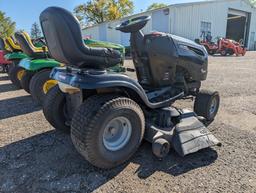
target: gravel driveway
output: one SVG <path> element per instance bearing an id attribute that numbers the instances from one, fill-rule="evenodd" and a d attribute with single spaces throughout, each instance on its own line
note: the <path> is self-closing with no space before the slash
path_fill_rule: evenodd
<path id="1" fill-rule="evenodd" d="M 92 166 L 87 162 L 76 152 L 68 135 L 55 131 L 45 120 L 40 107 L 35 104 L 30 96 L 24 90 L 17 90 L 13 87 L 6 74 L 0 74 L 0 192 L 34 193 L 79 192 L 144 192 L 180 192 L 184 193 L 213 192 L 244 192 L 252 193 L 256 191 L 256 52 L 250 52 L 244 57 L 209 57 L 209 77 L 203 84 L 203 88 L 218 90 L 221 95 L 221 107 L 216 120 L 208 127 L 224 145 L 210 150 L 209 148 L 181 159 L 173 150 L 164 161 L 158 161 L 152 154 L 150 144 L 144 141 L 139 150 L 129 162 L 113 170 L 101 170 Z M 176 105 L 192 108 L 192 101 L 179 101 Z M 126 61 L 126 65 L 131 65 L 131 61 Z"/>

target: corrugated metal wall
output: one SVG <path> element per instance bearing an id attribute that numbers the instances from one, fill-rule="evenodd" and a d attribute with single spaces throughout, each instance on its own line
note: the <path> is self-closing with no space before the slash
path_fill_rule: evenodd
<path id="1" fill-rule="evenodd" d="M 169 6 L 169 12 L 168 16 L 164 10 L 165 9 L 142 13 L 135 16 L 144 15 L 150 15 L 152 18 L 143 30 L 144 33 L 148 33 L 154 30 L 157 30 L 170 33 L 194 40 L 195 38 L 199 38 L 200 34 L 201 22 L 211 22 L 211 32 L 213 37 L 226 37 L 226 31 L 228 12 L 230 8 L 233 9 L 244 11 L 251 13 L 251 22 L 249 36 L 249 47 L 253 49 L 256 39 L 256 35 L 252 35 L 256 33 L 256 9 L 251 7 L 249 4 L 242 0 L 224 0 L 222 1 L 206 2 L 196 3 L 192 3 Z M 84 29 L 84 34 L 89 34 L 95 39 L 109 41 L 122 44 L 126 46 L 129 44 L 129 34 L 124 34 L 114 29 L 117 24 L 121 23 L 122 20 L 118 21 L 110 22 L 103 24 L 94 26 L 85 30 Z M 124 19 L 128 19 L 129 17 Z"/>

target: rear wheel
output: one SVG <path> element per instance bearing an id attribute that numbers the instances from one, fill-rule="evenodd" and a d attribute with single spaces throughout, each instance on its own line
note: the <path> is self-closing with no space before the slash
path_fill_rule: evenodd
<path id="1" fill-rule="evenodd" d="M 47 93 L 52 87 L 57 84 L 57 81 L 53 80 L 49 77 L 50 75 L 51 70 L 50 69 L 47 69 L 40 71 L 35 74 L 32 78 L 30 82 L 30 88 L 29 86 L 30 92 L 34 100 L 41 105 L 42 105 L 45 97 Z M 46 85 L 48 81 L 54 82 L 56 84 L 51 84 L 52 86 L 45 86 L 45 83 Z"/>
<path id="2" fill-rule="evenodd" d="M 214 92 L 203 90 L 197 94 L 197 95 L 195 99 L 194 108 L 194 112 L 199 116 L 205 117 L 204 118 L 208 121 L 213 121 L 218 111 L 220 102 L 220 97 L 218 92 Z"/>
<path id="3" fill-rule="evenodd" d="M 25 69 L 22 69 L 24 68 L 17 66 L 15 66 L 11 68 L 9 72 L 10 79 L 15 86 L 20 89 L 21 88 L 21 84 L 20 81 L 23 75 L 24 75 Z"/>
<path id="4" fill-rule="evenodd" d="M 71 137 L 74 145 L 80 154 L 93 165 L 100 168 L 112 168 L 123 163 L 131 157 L 139 147 L 144 134 L 145 121 L 143 112 L 137 103 L 128 98 L 115 96 L 116 95 L 94 95 L 96 96 L 89 97 L 79 108 L 73 116 L 71 127 Z"/>
<path id="5" fill-rule="evenodd" d="M 214 50 L 209 50 L 208 54 L 209 52 L 209 55 L 213 55 L 217 52 Z"/>
<path id="6" fill-rule="evenodd" d="M 227 56 L 227 52 L 225 48 L 224 50 L 221 50 L 220 54 L 223 56 Z"/>
<path id="7" fill-rule="evenodd" d="M 26 92 L 30 93 L 29 84 L 30 86 L 30 81 L 35 73 L 34 72 L 25 70 L 23 75 L 20 81 L 21 86 Z"/>
<path id="8" fill-rule="evenodd" d="M 64 93 L 60 90 L 58 85 L 55 85 L 46 95 L 43 106 L 43 112 L 46 119 L 55 129 L 60 130 L 65 132 L 69 132 L 70 130 L 70 122 L 67 110 L 66 100 L 65 93 Z"/>

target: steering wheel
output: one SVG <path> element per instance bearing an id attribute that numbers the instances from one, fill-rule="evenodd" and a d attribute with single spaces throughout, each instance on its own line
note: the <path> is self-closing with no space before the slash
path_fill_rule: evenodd
<path id="1" fill-rule="evenodd" d="M 40 38 L 35 39 L 32 41 L 34 45 L 37 44 L 43 44 L 41 45 L 46 46 L 45 38 L 44 37 L 40 37 Z"/>
<path id="2" fill-rule="evenodd" d="M 143 28 L 151 18 L 151 16 L 142 16 L 134 18 L 133 18 L 125 21 L 121 23 L 121 24 L 116 27 L 116 30 L 119 30 L 123 32 L 128 33 L 136 32 Z"/>
<path id="3" fill-rule="evenodd" d="M 240 39 L 238 43 L 241 45 L 244 45 L 244 40 L 242 39 Z"/>

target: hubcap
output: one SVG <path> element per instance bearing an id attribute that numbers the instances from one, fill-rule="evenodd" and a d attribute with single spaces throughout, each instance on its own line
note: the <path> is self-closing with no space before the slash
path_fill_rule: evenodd
<path id="1" fill-rule="evenodd" d="M 126 117 L 122 117 L 120 116 L 110 120 L 106 127 L 105 127 L 103 135 L 103 143 L 106 149 L 110 150 L 111 151 L 117 151 L 121 149 L 127 144 L 130 139 L 132 131 L 132 128 L 131 123 Z"/>
<path id="2" fill-rule="evenodd" d="M 217 108 L 217 100 L 215 97 L 212 101 L 210 108 L 210 115 L 214 114 Z"/>
<path id="3" fill-rule="evenodd" d="M 48 80 L 44 83 L 43 88 L 44 95 L 45 94 L 47 94 L 50 89 L 55 86 L 58 82 L 55 80 Z"/>
<path id="4" fill-rule="evenodd" d="M 17 72 L 17 79 L 20 80 L 21 80 L 25 72 L 25 70 L 21 70 Z"/>

